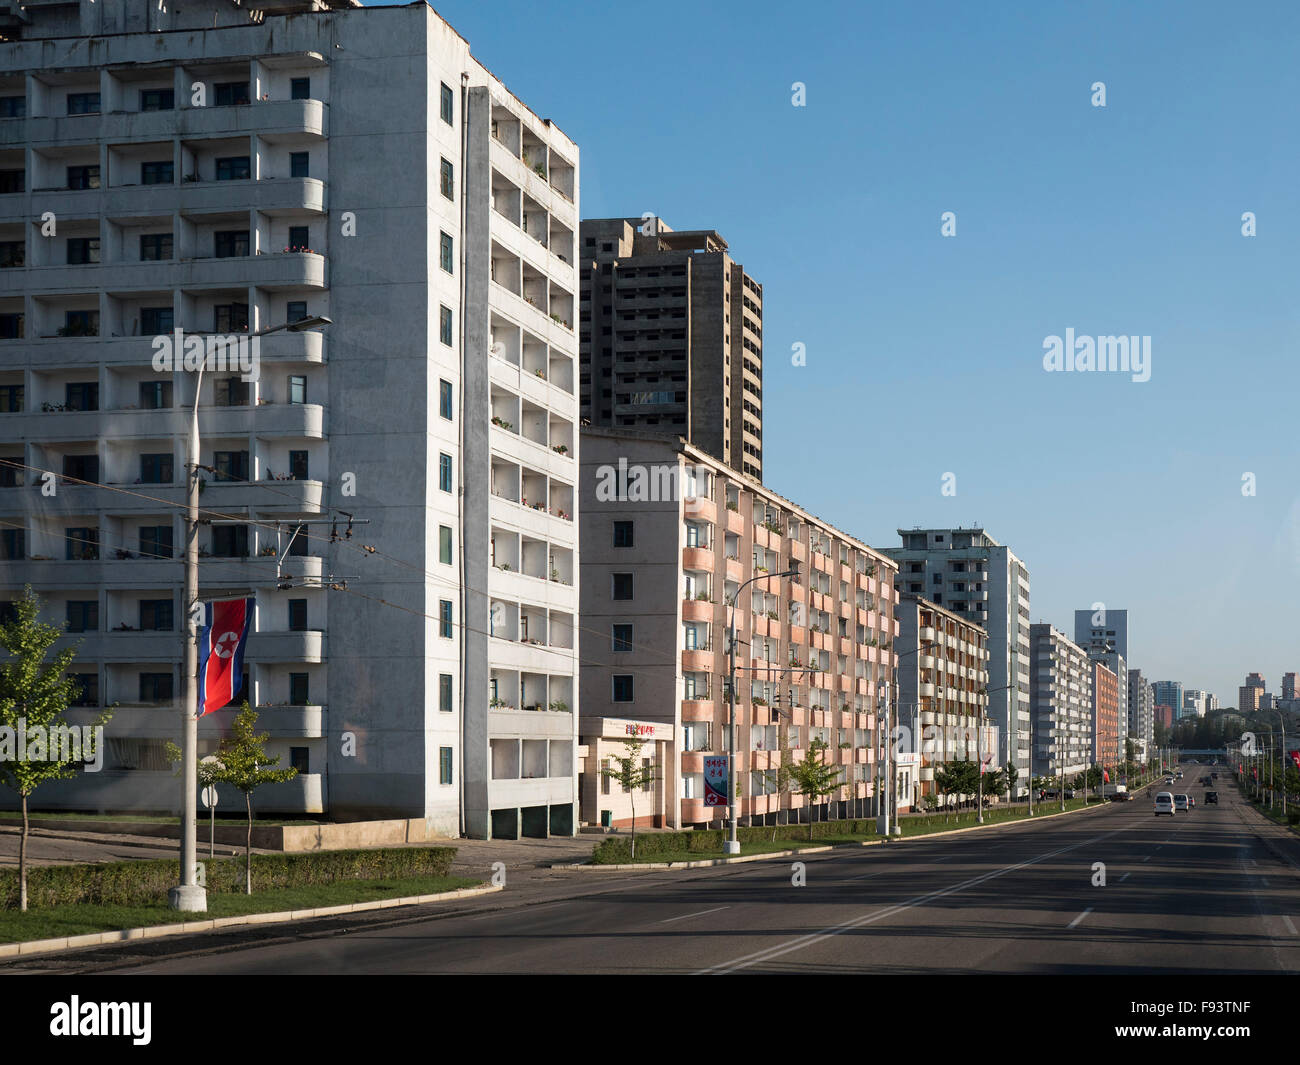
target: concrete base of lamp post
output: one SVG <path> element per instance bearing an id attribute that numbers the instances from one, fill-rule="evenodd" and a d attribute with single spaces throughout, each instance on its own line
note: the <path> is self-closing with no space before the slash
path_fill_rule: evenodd
<path id="1" fill-rule="evenodd" d="M 203 886 L 193 885 L 181 885 L 169 889 L 168 895 L 169 905 L 172 910 L 191 912 L 207 912 L 206 895 L 206 890 Z"/>
<path id="2" fill-rule="evenodd" d="M 741 844 L 737 841 L 726 840 L 724 843 L 724 853 L 731 855 L 739 855 L 741 852 Z"/>

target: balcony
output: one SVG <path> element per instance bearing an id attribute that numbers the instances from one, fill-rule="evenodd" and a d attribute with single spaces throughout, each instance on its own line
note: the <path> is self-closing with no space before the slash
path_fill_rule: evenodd
<path id="1" fill-rule="evenodd" d="M 682 616 L 684 621 L 704 621 L 709 622 L 713 620 L 716 606 L 707 600 L 685 599 L 682 605 Z"/>
<path id="2" fill-rule="evenodd" d="M 682 554 L 682 565 L 684 569 L 709 573 L 713 571 L 715 564 L 714 552 L 708 547 L 683 547 Z"/>
<path id="3" fill-rule="evenodd" d="M 319 137 L 327 136 L 328 106 L 318 100 L 259 101 L 237 106 L 215 106 L 146 112 L 117 112 L 87 115 L 36 117 L 0 123 L 0 146 L 18 146 L 103 141 L 118 143 L 168 141 L 175 137 L 257 134 L 306 134 Z"/>
<path id="4" fill-rule="evenodd" d="M 692 699 L 683 699 L 681 706 L 681 719 L 686 722 L 707 721 L 713 721 L 715 710 L 714 704 L 710 698 L 698 696 Z"/>

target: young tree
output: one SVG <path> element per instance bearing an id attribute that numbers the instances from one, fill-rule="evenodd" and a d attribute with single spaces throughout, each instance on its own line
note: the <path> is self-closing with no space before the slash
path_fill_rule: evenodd
<path id="1" fill-rule="evenodd" d="M 246 850 L 246 893 L 252 895 L 251 868 L 251 841 L 254 818 L 251 798 L 253 791 L 264 784 L 284 782 L 293 779 L 297 774 L 297 768 L 276 769 L 281 757 L 266 755 L 265 746 L 268 735 L 255 733 L 255 726 L 258 715 L 245 700 L 233 723 L 230 735 L 223 738 L 216 754 L 218 760 L 208 779 L 212 783 L 227 783 L 245 794 L 247 817 Z"/>
<path id="2" fill-rule="evenodd" d="M 635 862 L 635 828 L 636 824 L 635 797 L 637 791 L 654 783 L 657 778 L 655 765 L 644 765 L 640 753 L 645 742 L 639 738 L 631 738 L 624 741 L 625 755 L 612 760 L 617 763 L 617 768 L 602 768 L 602 775 L 619 783 L 630 798 L 632 812 L 631 839 L 631 858 Z M 737 797 L 739 794 L 739 780 L 736 781 Z"/>
<path id="3" fill-rule="evenodd" d="M 1012 802 L 1014 798 L 1014 788 L 1018 778 L 1018 768 L 1011 762 L 1009 762 L 1002 768 L 1003 778 L 1008 803 Z"/>
<path id="4" fill-rule="evenodd" d="M 795 763 L 790 767 L 790 776 L 798 791 L 808 799 L 810 804 L 809 829 L 809 839 L 813 838 L 811 803 L 821 796 L 828 796 L 841 786 L 839 767 L 822 759 L 823 753 L 828 750 L 828 743 L 818 736 L 810 742 L 803 761 Z"/>
<path id="5" fill-rule="evenodd" d="M 7 729 L 8 745 L 0 741 L 0 779 L 20 795 L 22 820 L 19 850 L 19 902 L 22 912 L 28 909 L 26 855 L 29 836 L 29 798 L 39 785 L 50 780 L 76 777 L 75 763 L 98 757 L 97 747 L 100 730 L 112 714 L 104 710 L 89 732 L 68 723 L 63 716 L 81 690 L 74 679 L 65 674 L 76 657 L 76 647 L 67 647 L 47 661 L 47 654 L 63 633 L 62 628 L 38 621 L 41 602 L 28 585 L 14 605 L 15 615 L 9 622 L 0 624 L 0 648 L 12 656 L 0 666 L 0 727 Z M 20 728 L 25 732 L 28 742 L 7 752 Z"/>

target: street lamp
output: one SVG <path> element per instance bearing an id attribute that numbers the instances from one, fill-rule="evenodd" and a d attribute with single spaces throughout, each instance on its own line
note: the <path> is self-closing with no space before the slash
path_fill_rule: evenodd
<path id="1" fill-rule="evenodd" d="M 172 909 L 193 912 L 206 912 L 206 888 L 197 882 L 197 827 L 196 814 L 198 798 L 197 774 L 198 638 L 200 629 L 195 613 L 198 602 L 198 532 L 200 441 L 198 412 L 203 374 L 207 360 L 206 354 L 199 366 L 188 443 L 186 517 L 186 547 L 184 559 L 184 600 L 188 631 L 184 630 L 183 673 L 184 692 L 182 713 L 183 721 L 181 868 L 181 884 L 169 890 L 169 904 Z M 309 316 L 292 323 L 286 323 L 250 334 L 251 339 L 283 330 L 294 332 L 331 324 L 331 320 L 323 316 Z"/>
<path id="2" fill-rule="evenodd" d="M 730 835 L 724 846 L 725 853 L 736 855 L 740 853 L 737 826 L 738 819 L 735 807 L 735 800 L 738 777 L 736 765 L 736 736 L 735 703 L 736 670 L 735 663 L 736 632 L 735 619 L 741 592 L 751 584 L 757 581 L 788 577 L 797 580 L 800 574 L 797 563 L 791 562 L 791 569 L 781 573 L 756 575 L 742 583 L 733 597 L 731 607 L 728 646 L 729 668 L 729 762 L 728 785 L 728 814 L 730 821 Z"/>

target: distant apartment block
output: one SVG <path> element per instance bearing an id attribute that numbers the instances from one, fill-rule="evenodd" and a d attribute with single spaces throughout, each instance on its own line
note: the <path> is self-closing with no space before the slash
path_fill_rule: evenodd
<path id="1" fill-rule="evenodd" d="M 1032 707 L 1034 726 L 1034 775 L 1070 779 L 1088 767 L 1092 749 L 1092 680 L 1094 664 L 1083 650 L 1050 624 L 1039 623 L 1029 626 L 1032 655 Z"/>
<path id="2" fill-rule="evenodd" d="M 1171 728 L 1175 718 L 1174 708 L 1166 705 L 1157 705 L 1153 707 L 1154 722 L 1163 725 L 1166 729 Z"/>
<path id="3" fill-rule="evenodd" d="M 988 635 L 988 716 L 1002 740 L 997 764 L 1013 763 L 1018 771 L 1017 792 L 1024 795 L 1029 787 L 1029 747 L 1031 740 L 1029 572 L 1019 558 L 980 528 L 898 530 L 903 546 L 884 551 L 899 564 L 899 591 L 919 595 L 985 629 Z"/>
<path id="4" fill-rule="evenodd" d="M 732 257 L 726 241 L 714 230 L 673 231 L 659 218 L 584 219 L 580 225 L 581 287 L 580 322 L 581 414 L 592 426 L 645 429 L 682 437 L 725 464 L 761 481 L 763 469 L 763 287 Z"/>
<path id="5" fill-rule="evenodd" d="M 1245 684 L 1238 689 L 1238 710 L 1244 712 L 1253 712 L 1262 708 L 1266 689 L 1266 683 L 1261 673 L 1255 672 L 1249 674 L 1246 679 Z"/>
<path id="6" fill-rule="evenodd" d="M 1207 711 L 1208 693 L 1199 689 L 1189 688 L 1184 690 L 1183 697 L 1183 717 L 1205 717 Z"/>
<path id="7" fill-rule="evenodd" d="M 1175 719 L 1180 718 L 1183 713 L 1183 686 L 1181 682 L 1175 681 L 1157 681 L 1153 683 L 1155 704 L 1161 706 L 1168 706 L 1174 709 Z"/>
<path id="8" fill-rule="evenodd" d="M 1128 609 L 1109 609 L 1099 603 L 1095 609 L 1079 609 L 1074 611 L 1074 642 L 1085 649 L 1089 654 L 1095 657 L 1111 652 L 1119 654 L 1127 660 L 1129 656 L 1128 637 Z"/>
<path id="9" fill-rule="evenodd" d="M 1134 742 L 1138 762 L 1146 762 L 1154 748 L 1154 700 L 1152 687 L 1140 670 L 1130 669 L 1128 673 L 1128 738 Z"/>
<path id="10" fill-rule="evenodd" d="M 627 737 L 644 737 L 643 759 L 657 769 L 657 781 L 634 799 L 638 824 L 672 827 L 718 826 L 727 809 L 706 803 L 705 761 L 730 751 L 728 625 L 734 611 L 737 634 L 735 700 L 739 815 L 744 823 L 769 824 L 808 819 L 809 805 L 782 782 L 782 761 L 801 760 L 815 738 L 827 743 L 826 760 L 840 767 L 842 786 L 812 816 L 873 813 L 880 735 L 877 718 L 897 664 L 896 567 L 888 558 L 683 440 L 648 431 L 583 429 L 581 492 L 583 667 L 581 679 L 582 820 L 594 823 L 630 825 L 633 799 L 602 774 L 623 754 Z M 911 764 L 898 769 L 897 787 L 903 809 L 916 791 Z M 777 578 L 794 564 L 800 579 Z"/>
<path id="11" fill-rule="evenodd" d="M 934 780 L 936 769 L 956 760 L 984 761 L 986 770 L 1000 768 L 989 763 L 1001 750 L 995 726 L 988 724 L 988 663 L 987 634 L 982 627 L 915 594 L 902 593 L 897 607 L 898 709 L 900 723 L 908 725 L 912 749 L 920 753 L 918 789 L 912 805 L 919 805 L 923 798 L 936 795 Z"/>
<path id="12" fill-rule="evenodd" d="M 1112 770 L 1121 760 L 1123 749 L 1119 741 L 1119 720 L 1120 716 L 1119 679 L 1115 673 L 1093 656 L 1092 661 L 1091 694 L 1092 737 L 1091 752 L 1092 763 Z"/>
<path id="13" fill-rule="evenodd" d="M 576 830 L 577 662 L 577 305 L 578 147 L 551 122 L 538 117 L 470 54 L 469 45 L 426 4 L 362 8 L 352 0 L 190 1 L 181 4 L 79 2 L 6 5 L 0 120 L 0 456 L 11 461 L 0 482 L 0 598 L 33 584 L 76 642 L 85 716 L 114 704 L 104 772 L 42 789 L 48 805 L 106 810 L 174 809 L 179 790 L 163 745 L 176 735 L 181 687 L 186 436 L 198 375 L 153 364 L 155 335 L 260 335 L 260 370 L 245 379 L 228 368 L 205 373 L 198 398 L 204 512 L 231 521 L 200 526 L 200 599 L 257 595 L 244 692 L 294 780 L 258 792 L 260 810 L 350 817 L 424 818 L 438 833 L 489 836 L 568 834 Z M 201 722 L 202 753 L 213 750 L 234 709 L 221 710 Z M 32 223 L 51 210 L 59 235 L 45 239 Z M 42 470 L 64 479 L 53 499 L 41 494 Z M 326 327 L 293 333 L 284 326 L 324 317 Z"/>

